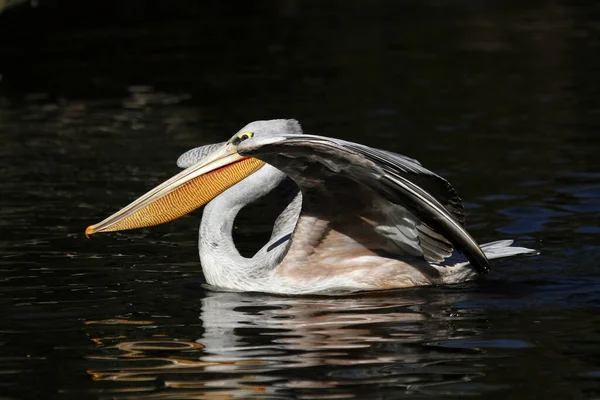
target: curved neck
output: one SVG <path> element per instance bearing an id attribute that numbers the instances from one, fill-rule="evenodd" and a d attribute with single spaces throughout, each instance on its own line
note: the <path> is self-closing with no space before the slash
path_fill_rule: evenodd
<path id="1" fill-rule="evenodd" d="M 257 282 L 257 278 L 261 278 L 279 262 L 286 248 L 282 246 L 268 254 L 261 250 L 252 258 L 243 257 L 235 246 L 232 235 L 234 220 L 241 209 L 246 205 L 258 199 L 272 191 L 285 179 L 286 174 L 267 164 L 256 172 L 244 179 L 225 191 L 209 203 L 204 210 L 200 226 L 199 249 L 201 265 L 206 279 L 209 284 L 219 287 L 252 290 Z"/>

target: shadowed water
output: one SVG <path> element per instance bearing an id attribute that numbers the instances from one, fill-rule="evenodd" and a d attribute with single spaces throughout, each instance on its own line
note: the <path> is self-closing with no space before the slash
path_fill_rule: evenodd
<path id="1" fill-rule="evenodd" d="M 168 12 L 133 4 L 120 10 L 109 25 L 106 9 L 41 8 L 35 15 L 12 9 L 0 15 L 0 75 L 0 398 L 202 399 L 227 398 L 450 398 L 481 396 L 488 398 L 598 398 L 600 391 L 600 166 L 598 160 L 600 121 L 600 9 L 594 4 L 565 5 L 557 3 L 518 5 L 455 3 L 305 3 L 289 1 L 232 9 L 214 4 L 173 6 Z M 157 228 L 84 237 L 83 231 L 176 172 L 175 159 L 190 147 L 225 140 L 250 120 L 297 117 L 307 132 L 351 140 L 412 156 L 451 181 L 467 205 L 469 232 L 480 242 L 511 238 L 541 254 L 494 261 L 491 275 L 460 285 L 395 291 L 348 297 L 290 297 L 209 291 L 204 288 L 197 252 L 197 228 L 201 211 Z M 269 202 L 242 213 L 236 222 L 235 238 L 243 253 L 256 249 L 270 232 Z M 47 29 L 43 35 L 29 36 L 17 29 L 27 20 Z M 59 27 L 50 23 L 65 12 L 82 13 L 81 20 L 64 19 Z"/>

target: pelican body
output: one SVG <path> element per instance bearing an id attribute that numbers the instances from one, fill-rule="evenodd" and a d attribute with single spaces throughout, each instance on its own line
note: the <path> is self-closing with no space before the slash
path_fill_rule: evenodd
<path id="1" fill-rule="evenodd" d="M 178 160 L 178 166 L 185 169 L 103 221 L 87 228 L 86 235 L 155 225 L 172 220 L 206 204 L 199 230 L 199 252 L 202 269 L 207 283 L 220 290 L 265 292 L 283 294 L 334 294 L 457 283 L 488 272 L 490 259 L 534 252 L 529 249 L 513 246 L 509 239 L 479 246 L 465 229 L 465 210 L 456 191 L 446 180 L 426 169 L 416 160 L 397 154 L 334 138 L 304 134 L 297 120 L 252 121 L 226 142 L 198 147 L 183 154 Z M 243 257 L 236 248 L 232 236 L 234 220 L 240 209 L 275 190 L 285 197 L 285 207 L 275 221 L 270 239 L 252 258 Z"/>

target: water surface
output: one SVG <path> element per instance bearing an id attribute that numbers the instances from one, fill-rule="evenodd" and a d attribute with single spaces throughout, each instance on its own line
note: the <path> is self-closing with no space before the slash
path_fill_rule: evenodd
<path id="1" fill-rule="evenodd" d="M 600 166 L 598 159 L 600 120 L 600 10 L 596 5 L 551 3 L 520 5 L 424 2 L 328 3 L 287 1 L 232 8 L 211 4 L 194 6 L 175 3 L 168 10 L 138 5 L 79 8 L 75 5 L 44 5 L 32 14 L 19 8 L 0 15 L 0 142 L 0 395 L 4 398 L 348 398 L 596 398 L 600 397 L 600 227 Z M 197 254 L 197 228 L 201 211 L 161 227 L 84 238 L 83 230 L 176 172 L 175 158 L 190 147 L 224 140 L 252 119 L 297 117 L 307 132 L 343 138 L 406 154 L 452 181 L 466 203 L 470 233 L 480 242 L 507 238 L 540 251 L 538 256 L 498 260 L 490 276 L 457 286 L 413 289 L 350 297 L 288 297 L 207 291 L 204 287 Z M 237 219 L 236 240 L 245 252 L 257 247 L 270 228 L 261 205 Z M 43 34 L 27 35 L 25 21 L 33 22 Z"/>

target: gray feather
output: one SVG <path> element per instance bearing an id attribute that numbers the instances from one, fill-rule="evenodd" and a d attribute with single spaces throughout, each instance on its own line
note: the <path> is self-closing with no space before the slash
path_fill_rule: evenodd
<path id="1" fill-rule="evenodd" d="M 177 166 L 184 169 L 189 167 L 205 157 L 209 154 L 221 147 L 226 143 L 222 142 L 223 143 L 210 144 L 194 148 L 184 153 L 178 158 L 177 162 Z"/>

